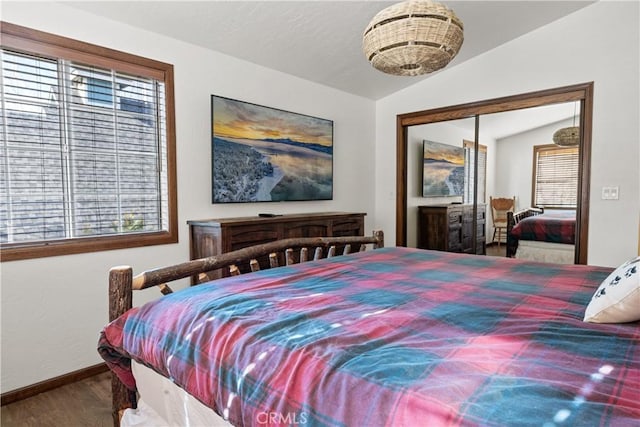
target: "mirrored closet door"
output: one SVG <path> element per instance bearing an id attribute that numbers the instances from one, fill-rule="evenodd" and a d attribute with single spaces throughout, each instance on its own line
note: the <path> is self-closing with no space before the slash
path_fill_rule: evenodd
<path id="1" fill-rule="evenodd" d="M 566 245 L 548 260 L 559 259 L 567 263 L 587 263 L 589 161 L 591 137 L 592 83 L 406 114 L 398 117 L 398 147 L 396 245 L 470 253 L 485 254 L 485 244 L 489 243 L 489 255 L 507 256 L 507 231 L 500 221 L 505 210 L 528 216 L 544 213 L 537 221 L 543 218 L 552 222 L 573 221 L 573 231 L 550 238 Z M 554 142 L 554 135 L 560 129 L 562 138 L 556 138 L 562 145 Z M 550 253 L 557 248 L 542 248 L 542 253 Z M 523 254 L 530 255 L 527 241 Z M 571 227 L 554 225 L 567 231 Z M 525 235 L 520 241 L 534 239 Z M 579 130 L 571 136 L 569 130 Z M 508 256 L 520 257 L 516 252 Z"/>
<path id="2" fill-rule="evenodd" d="M 484 115 L 480 116 L 480 140 L 490 148 L 488 168 L 489 198 L 487 225 L 488 242 L 490 246 L 489 255 L 506 256 L 544 262 L 571 264 L 575 262 L 575 240 L 578 191 L 580 102 L 576 101 Z M 509 211 L 516 216 L 510 225 L 507 221 Z"/>

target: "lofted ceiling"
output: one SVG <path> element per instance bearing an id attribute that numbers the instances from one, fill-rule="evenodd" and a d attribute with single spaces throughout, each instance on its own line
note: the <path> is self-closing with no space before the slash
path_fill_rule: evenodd
<path id="1" fill-rule="evenodd" d="M 62 1 L 68 5 L 110 19 L 187 42 L 359 96 L 377 100 L 425 79 L 430 76 L 403 77 L 387 75 L 372 68 L 362 53 L 362 32 L 375 13 L 396 2 L 382 1 L 126 1 Z M 465 41 L 458 55 L 448 67 L 454 66 L 593 3 L 589 1 L 570 0 L 566 1 L 444 1 L 465 24 Z"/>
<path id="2" fill-rule="evenodd" d="M 498 140 L 546 126 L 554 124 L 560 125 L 567 120 L 579 121 L 580 113 L 580 107 L 579 102 L 565 102 L 567 103 L 554 104 L 489 114 L 480 115 L 480 126 L 483 136 Z M 475 118 L 468 118 L 466 119 L 455 120 L 448 123 L 473 134 L 475 127 Z M 569 126 L 565 122 L 563 126 Z"/>

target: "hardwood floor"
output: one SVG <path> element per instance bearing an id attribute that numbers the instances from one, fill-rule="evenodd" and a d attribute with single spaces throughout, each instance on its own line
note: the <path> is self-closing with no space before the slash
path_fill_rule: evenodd
<path id="1" fill-rule="evenodd" d="M 486 250 L 486 256 L 506 257 L 506 244 L 502 243 L 501 242 L 500 247 L 498 247 L 497 243 L 487 245 Z"/>
<path id="2" fill-rule="evenodd" d="M 107 372 L 19 401 L 0 407 L 0 424 L 4 427 L 77 427 L 93 426 L 98 427 L 113 427 L 113 421 L 111 415 L 111 374 Z"/>

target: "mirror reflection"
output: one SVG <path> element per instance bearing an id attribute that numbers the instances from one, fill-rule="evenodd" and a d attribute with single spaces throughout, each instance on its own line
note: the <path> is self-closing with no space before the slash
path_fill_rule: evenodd
<path id="1" fill-rule="evenodd" d="M 579 149 L 579 126 L 580 102 L 565 103 L 480 116 L 480 128 L 485 140 L 493 141 L 495 156 L 489 161 L 496 166 L 489 169 L 488 181 L 492 182 L 489 197 L 493 200 L 488 230 L 491 255 L 512 257 L 554 263 L 573 264 L 575 259 L 576 213 L 578 198 Z M 514 220 L 509 225 L 507 212 L 511 204 Z M 556 142 L 554 136 L 560 131 L 562 138 Z"/>
<path id="2" fill-rule="evenodd" d="M 461 220 L 458 228 L 444 227 L 444 217 L 461 215 L 460 209 L 465 206 L 465 196 L 473 192 L 473 181 L 468 178 L 469 170 L 469 144 L 465 145 L 465 141 L 475 141 L 475 118 L 464 119 L 413 126 L 408 129 L 407 140 L 408 159 L 407 170 L 408 175 L 407 190 L 407 246 L 420 248 L 461 252 L 471 252 L 471 230 L 461 230 L 462 225 Z M 467 228 L 471 227 L 472 216 L 467 223 Z M 466 239 L 464 249 L 462 239 Z"/>
<path id="3" fill-rule="evenodd" d="M 575 263 L 576 213 L 578 198 L 580 102 L 569 102 L 478 116 L 478 145 L 475 144 L 476 117 L 408 127 L 407 136 L 407 245 L 413 247 L 538 260 L 548 262 Z"/>

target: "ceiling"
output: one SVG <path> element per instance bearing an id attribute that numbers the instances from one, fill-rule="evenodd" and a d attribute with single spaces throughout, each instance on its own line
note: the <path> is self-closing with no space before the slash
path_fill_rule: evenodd
<path id="1" fill-rule="evenodd" d="M 396 2 L 381 1 L 130 1 L 62 1 L 70 6 L 117 21 L 197 45 L 330 87 L 374 100 L 382 98 L 431 76 L 402 77 L 387 75 L 376 70 L 368 63 L 362 52 L 362 34 L 369 21 L 379 11 Z M 589 1 L 444 1 L 465 24 L 465 40 L 458 55 L 448 66 L 454 66 L 593 3 Z"/>
<path id="2" fill-rule="evenodd" d="M 580 102 L 565 102 L 565 103 L 546 105 L 497 113 L 481 115 L 479 119 L 480 128 L 484 137 L 488 137 L 498 140 L 516 135 L 554 124 L 562 125 L 562 127 L 571 125 L 571 123 L 564 123 L 564 121 L 573 121 L 574 126 L 580 119 Z M 475 118 L 469 118 L 447 122 L 473 134 L 475 127 Z M 551 139 L 552 132 L 548 135 Z"/>

